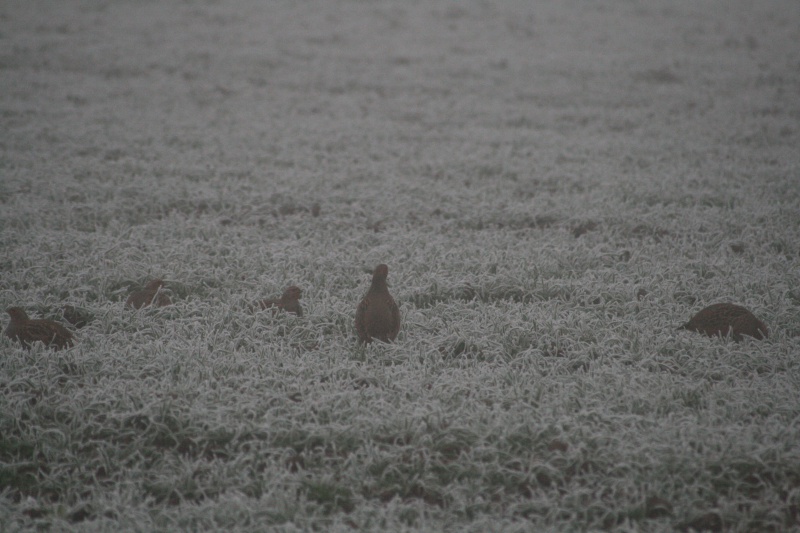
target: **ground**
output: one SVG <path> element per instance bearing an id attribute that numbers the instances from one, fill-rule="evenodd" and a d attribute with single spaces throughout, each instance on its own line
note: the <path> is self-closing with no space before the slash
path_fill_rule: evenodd
<path id="1" fill-rule="evenodd" d="M 22 306 L 31 316 L 59 319 L 66 303 L 93 316 L 69 351 L 26 350 L 3 336 L 0 344 L 0 521 L 9 530 L 44 529 L 106 530 L 447 531 L 682 530 L 783 531 L 800 529 L 800 5 L 792 0 L 758 3 L 733 1 L 525 1 L 213 0 L 192 2 L 7 0 L 0 5 L 0 306 Z M 359 347 L 353 326 L 355 308 L 377 263 L 388 263 L 390 289 L 401 309 L 404 324 L 396 344 Z M 770 326 L 769 340 L 736 342 L 675 330 L 702 307 L 722 300 L 744 305 Z M 249 304 L 294 284 L 303 288 L 304 317 L 250 311 Z M 122 307 L 128 294 L 154 277 L 164 278 L 174 306 L 133 312 Z"/>

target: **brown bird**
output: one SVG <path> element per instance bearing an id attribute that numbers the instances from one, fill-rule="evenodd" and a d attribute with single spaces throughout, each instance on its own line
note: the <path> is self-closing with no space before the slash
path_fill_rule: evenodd
<path id="1" fill-rule="evenodd" d="M 40 341 L 47 346 L 56 349 L 61 349 L 73 346 L 73 335 L 62 325 L 50 320 L 40 319 L 30 319 L 24 310 L 18 307 L 12 307 L 6 310 L 12 319 L 4 332 L 7 337 L 18 340 L 25 348 L 30 348 L 33 343 Z"/>
<path id="2" fill-rule="evenodd" d="M 362 343 L 369 343 L 374 339 L 386 342 L 393 341 L 399 333 L 401 320 L 399 308 L 389 292 L 387 284 L 388 268 L 386 264 L 380 264 L 374 268 L 371 286 L 356 308 L 355 327 L 359 338 Z"/>
<path id="3" fill-rule="evenodd" d="M 729 303 L 718 303 L 706 307 L 693 316 L 690 321 L 678 328 L 699 332 L 711 336 L 725 336 L 730 333 L 733 339 L 738 342 L 742 340 L 742 335 L 747 335 L 757 339 L 763 339 L 768 337 L 768 327 L 744 307 Z"/>
<path id="4" fill-rule="evenodd" d="M 171 305 L 172 301 L 166 294 L 160 291 L 164 286 L 164 282 L 160 279 L 154 279 L 147 283 L 144 289 L 132 292 L 125 303 L 125 307 L 136 309 L 152 305 L 156 307 L 162 307 Z"/>
<path id="5" fill-rule="evenodd" d="M 258 306 L 263 310 L 272 309 L 273 314 L 280 310 L 295 314 L 299 317 L 303 317 L 303 311 L 299 300 L 302 294 L 302 290 L 298 287 L 293 285 L 286 288 L 282 295 L 278 298 L 265 299 L 258 302 Z"/>

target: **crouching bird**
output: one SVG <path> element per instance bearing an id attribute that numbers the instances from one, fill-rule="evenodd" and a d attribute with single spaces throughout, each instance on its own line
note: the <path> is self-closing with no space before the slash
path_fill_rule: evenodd
<path id="1" fill-rule="evenodd" d="M 725 336 L 730 333 L 734 341 L 739 342 L 744 334 L 760 340 L 768 337 L 768 327 L 744 307 L 729 303 L 717 303 L 704 308 L 692 317 L 690 321 L 678 328 L 694 331 L 710 336 Z"/>
<path id="2" fill-rule="evenodd" d="M 126 300 L 125 307 L 128 308 L 139 309 L 146 306 L 162 307 L 171 305 L 172 302 L 168 295 L 159 290 L 165 286 L 163 280 L 159 279 L 155 279 L 148 282 L 144 289 L 132 292 Z"/>
<path id="3" fill-rule="evenodd" d="M 356 310 L 355 327 L 359 338 L 362 343 L 369 343 L 374 339 L 386 342 L 393 341 L 399 333 L 401 320 L 399 308 L 389 292 L 387 284 L 388 266 L 380 263 L 374 270 L 370 288 L 358 305 Z"/>
<path id="4" fill-rule="evenodd" d="M 272 309 L 273 314 L 280 310 L 297 315 L 299 317 L 303 317 L 303 312 L 302 307 L 299 301 L 302 295 L 302 290 L 297 286 L 293 285 L 286 288 L 283 293 L 279 298 L 274 298 L 261 300 L 257 303 L 261 310 Z"/>
<path id="5" fill-rule="evenodd" d="M 5 331 L 6 336 L 21 343 L 25 348 L 30 348 L 33 343 L 40 341 L 46 346 L 58 350 L 73 346 L 73 334 L 63 326 L 51 320 L 39 319 L 30 319 L 24 310 L 19 307 L 12 307 L 6 310 L 11 318 L 10 322 Z"/>

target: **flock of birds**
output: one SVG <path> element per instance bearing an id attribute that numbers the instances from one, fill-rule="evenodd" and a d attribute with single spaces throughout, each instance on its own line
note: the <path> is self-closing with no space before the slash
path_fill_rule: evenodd
<path id="1" fill-rule="evenodd" d="M 371 286 L 356 308 L 355 326 L 360 342 L 367 343 L 377 340 L 384 342 L 394 341 L 399 333 L 401 320 L 399 308 L 390 293 L 387 286 L 388 266 L 381 263 L 374 269 Z M 42 319 L 30 319 L 25 311 L 19 307 L 10 307 L 7 311 L 11 319 L 5 331 L 6 336 L 21 343 L 24 347 L 29 348 L 37 341 L 53 349 L 64 349 L 74 345 L 74 335 L 61 324 L 52 320 Z M 125 303 L 125 308 L 138 309 L 145 307 L 162 307 L 171 305 L 172 301 L 166 293 L 162 291 L 165 283 L 160 279 L 153 279 L 143 289 L 131 292 Z M 293 284 L 287 288 L 280 297 L 259 300 L 251 309 L 259 308 L 263 310 L 272 309 L 273 313 L 283 311 L 302 317 L 303 311 L 300 301 L 303 291 Z M 77 328 L 86 324 L 87 318 L 68 305 L 63 312 L 64 317 Z"/>
<path id="2" fill-rule="evenodd" d="M 357 306 L 355 316 L 355 330 L 361 343 L 369 343 L 375 340 L 386 342 L 394 341 L 399 333 L 401 322 L 400 311 L 387 286 L 388 266 L 380 263 L 374 270 L 370 287 Z M 710 336 L 729 336 L 736 341 L 741 341 L 745 335 L 758 339 L 768 338 L 768 327 L 744 307 L 729 303 L 717 303 L 702 309 L 685 324 L 677 328 L 698 332 Z M 62 349 L 74 346 L 73 334 L 60 323 L 45 319 L 31 319 L 21 307 L 12 307 L 7 310 L 11 320 L 5 331 L 6 336 L 28 348 L 37 341 L 53 349 Z M 162 292 L 165 283 L 159 279 L 151 280 L 143 289 L 131 293 L 125 303 L 125 308 L 138 309 L 148 306 L 159 307 L 171 305 L 172 301 L 166 293 Z M 301 289 L 293 284 L 287 288 L 280 297 L 262 300 L 257 303 L 261 310 L 272 309 L 273 313 L 281 310 L 302 317 L 303 311 L 299 301 L 302 295 Z M 79 322 L 86 322 L 86 318 L 75 312 L 74 308 L 67 306 L 64 310 L 64 316 L 74 325 L 79 327 Z"/>

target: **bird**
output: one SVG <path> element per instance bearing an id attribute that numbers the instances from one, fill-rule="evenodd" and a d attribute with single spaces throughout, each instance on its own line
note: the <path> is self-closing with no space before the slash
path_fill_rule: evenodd
<path id="1" fill-rule="evenodd" d="M 380 264 L 375 267 L 370 288 L 357 306 L 355 320 L 355 326 L 360 342 L 369 343 L 375 339 L 385 342 L 394 341 L 400 330 L 401 320 L 399 308 L 389 292 L 387 284 L 388 266 L 384 264 Z"/>
<path id="2" fill-rule="evenodd" d="M 261 310 L 271 309 L 274 315 L 278 310 L 282 310 L 286 312 L 295 314 L 299 317 L 303 317 L 303 312 L 302 307 L 299 301 L 302 295 L 302 290 L 297 286 L 293 285 L 286 288 L 280 297 L 260 300 L 257 304 Z"/>
<path id="3" fill-rule="evenodd" d="M 744 307 L 730 303 L 717 303 L 704 308 L 696 314 L 685 324 L 678 328 L 697 332 L 712 336 L 725 336 L 730 333 L 734 341 L 738 342 L 742 340 L 742 335 L 747 335 L 758 340 L 768 338 L 768 327 Z"/>
<path id="4" fill-rule="evenodd" d="M 125 307 L 128 308 L 139 309 L 146 306 L 162 307 L 171 305 L 172 302 L 168 295 L 160 291 L 164 286 L 163 280 L 159 279 L 154 279 L 146 284 L 144 289 L 132 292 L 126 300 Z"/>
<path id="5" fill-rule="evenodd" d="M 33 343 L 40 341 L 48 347 L 58 350 L 73 346 L 73 334 L 63 326 L 53 321 L 44 319 L 30 319 L 25 311 L 19 307 L 11 307 L 6 310 L 11 318 L 4 334 L 12 340 L 17 339 L 25 348 L 30 348 Z"/>

